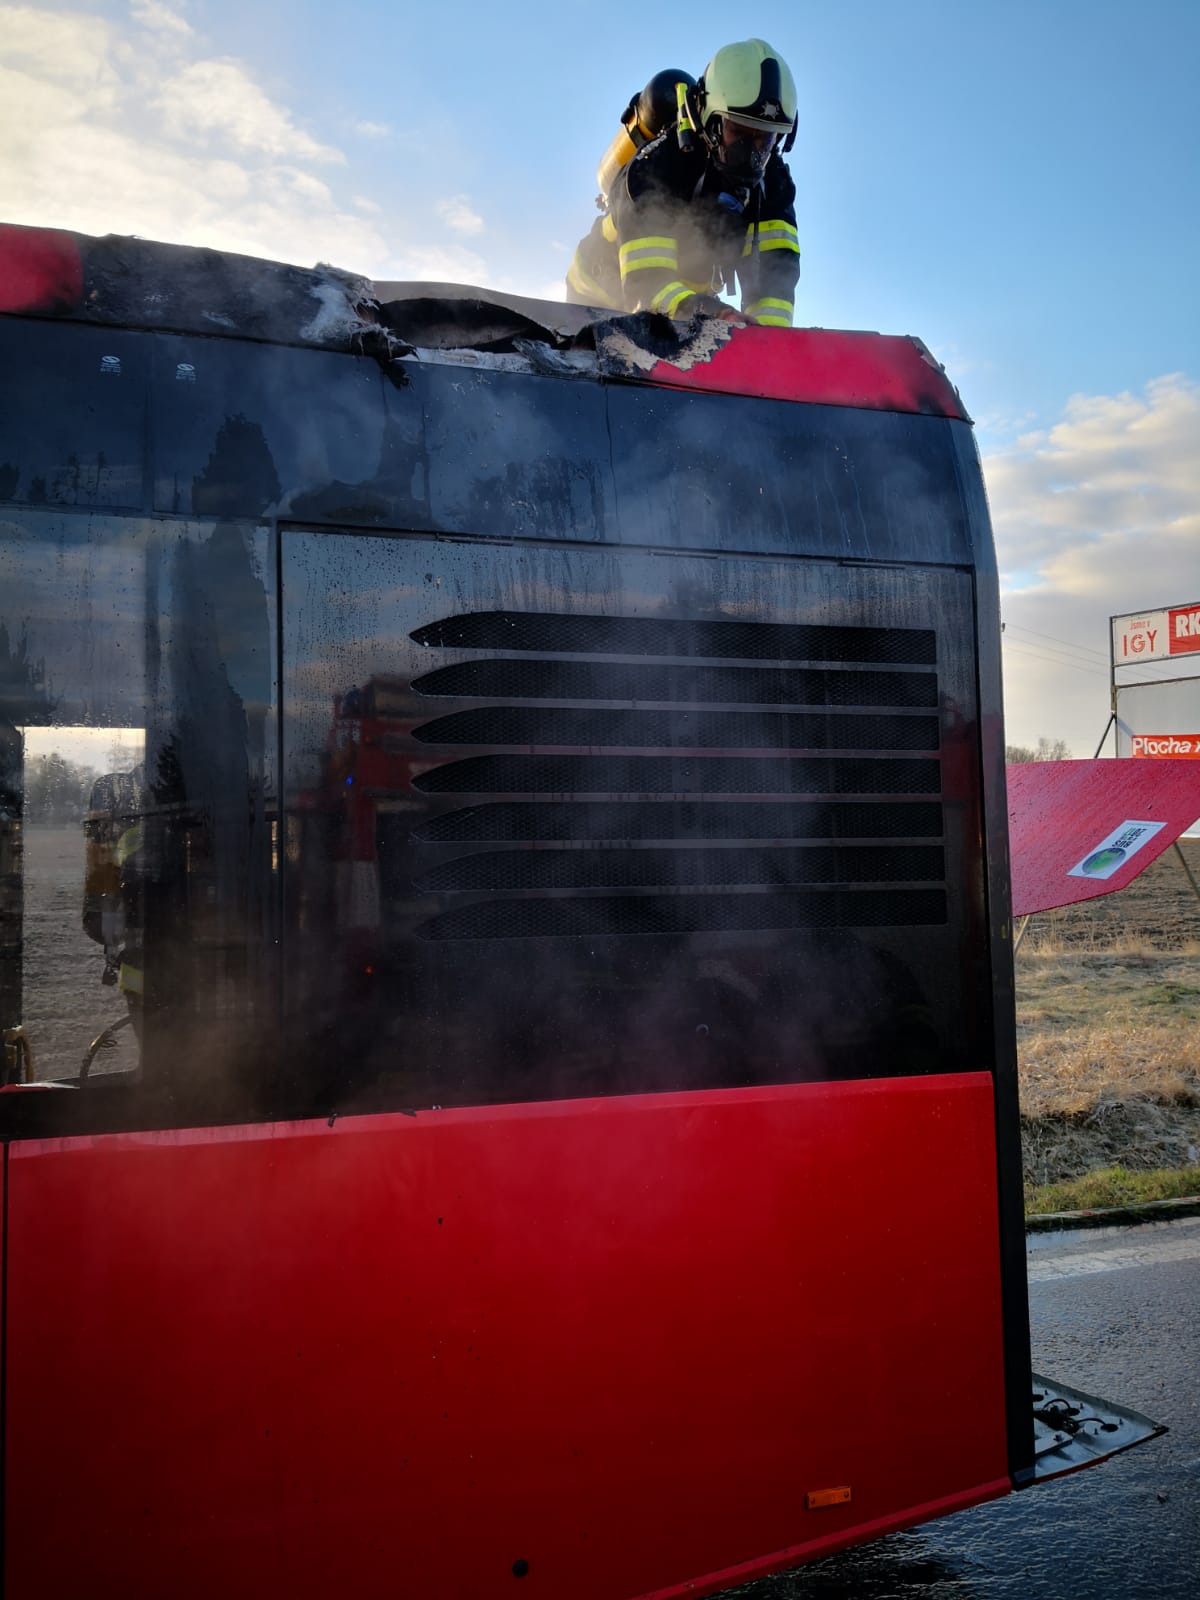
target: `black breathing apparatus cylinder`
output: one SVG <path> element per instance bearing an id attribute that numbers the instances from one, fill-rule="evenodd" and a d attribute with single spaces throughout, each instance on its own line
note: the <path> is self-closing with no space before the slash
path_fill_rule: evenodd
<path id="1" fill-rule="evenodd" d="M 601 201 L 606 204 L 611 188 L 621 171 L 641 148 L 685 115 L 688 99 L 697 81 L 687 73 L 672 69 L 667 69 L 654 75 L 640 92 L 632 97 L 621 117 L 621 127 L 603 156 L 597 170 L 597 179 Z"/>

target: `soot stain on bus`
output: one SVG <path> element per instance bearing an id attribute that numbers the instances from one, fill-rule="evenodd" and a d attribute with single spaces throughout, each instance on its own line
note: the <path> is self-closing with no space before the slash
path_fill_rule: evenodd
<path id="1" fill-rule="evenodd" d="M 396 1545 L 422 1595 L 484 1597 L 523 1577 L 575 1600 L 701 1594 L 1006 1492 L 1154 1432 L 1128 1413 L 1108 1428 L 1086 1395 L 1048 1390 L 1076 1420 L 1069 1441 L 1035 1434 L 1021 1226 L 995 561 L 969 419 L 922 345 L 873 335 L 669 325 L 433 285 L 399 286 L 145 243 L 0 228 L 0 340 L 23 391 L 0 391 L 0 628 L 0 1015 L 8 1080 L 3 1090 L 7 1593 L 236 1594 L 391 1589 Z M 125 1009 L 71 1074 L 38 1078 L 36 1026 L 62 979 L 21 931 L 38 892 L 23 845 L 24 739 L 58 730 L 137 731 L 140 760 L 92 790 L 78 914 Z M 65 1438 L 89 1493 L 67 1516 L 41 1495 Z M 905 1182 L 914 1154 L 937 1165 L 959 1203 L 940 1210 Z M 145 1539 L 115 1540 L 128 1504 L 144 1509 Z"/>

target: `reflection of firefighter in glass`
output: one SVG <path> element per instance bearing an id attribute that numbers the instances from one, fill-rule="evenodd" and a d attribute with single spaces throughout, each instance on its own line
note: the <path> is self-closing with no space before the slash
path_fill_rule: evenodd
<path id="1" fill-rule="evenodd" d="M 86 870 L 82 922 L 86 934 L 105 948 L 103 984 L 118 986 L 126 998 L 135 1029 L 140 1038 L 145 987 L 144 956 L 145 889 L 147 854 L 145 773 L 140 765 L 130 772 L 105 774 L 94 784 L 84 825 L 86 841 Z"/>
<path id="2" fill-rule="evenodd" d="M 257 1067 L 264 1053 L 249 1043 L 253 1027 L 270 1033 L 270 990 L 262 978 L 269 863 L 264 771 L 270 680 L 270 631 L 265 587 L 251 548 L 252 534 L 234 513 L 244 505 L 256 510 L 278 494 L 278 482 L 259 428 L 241 417 L 223 423 L 206 468 L 192 481 L 193 510 L 206 520 L 169 538 L 156 531 L 146 548 L 147 607 L 161 609 L 163 625 L 146 675 L 145 760 L 131 774 L 111 773 L 96 781 L 86 822 L 87 860 L 83 926 L 105 950 L 105 981 L 121 989 L 142 1049 L 147 1081 L 179 1093 L 215 1095 L 224 1086 L 215 1066 L 241 1047 Z"/>
<path id="3" fill-rule="evenodd" d="M 28 724 L 43 725 L 50 721 L 51 707 L 46 691 L 44 663 L 31 655 L 26 632 L 11 631 L 5 620 L 0 617 L 0 1083 L 32 1080 L 34 1056 L 23 1026 L 24 886 L 23 845 L 24 737 L 21 729 Z"/>
<path id="4" fill-rule="evenodd" d="M 162 617 L 145 676 L 145 762 L 129 774 L 111 773 L 96 781 L 85 826 L 88 846 L 83 927 L 105 950 L 105 982 L 119 986 L 140 1044 L 145 1085 L 207 1102 L 243 1091 L 252 1071 L 238 1079 L 224 1068 L 240 1050 L 255 1072 L 266 1071 L 265 1043 L 272 1031 L 272 994 L 265 976 L 270 854 L 265 799 L 266 726 L 270 696 L 270 631 L 266 591 L 253 548 L 254 534 L 238 513 L 256 513 L 278 495 L 278 481 L 258 425 L 232 416 L 218 430 L 208 462 L 191 484 L 196 526 L 151 532 L 146 549 L 147 614 Z"/>
<path id="5" fill-rule="evenodd" d="M 0 1083 L 29 1080 L 33 1070 L 29 1042 L 21 1025 L 23 926 L 22 805 L 23 739 L 17 727 L 0 713 Z M 6 651 L 6 631 L 0 622 L 0 702 L 4 699 L 3 669 Z"/>

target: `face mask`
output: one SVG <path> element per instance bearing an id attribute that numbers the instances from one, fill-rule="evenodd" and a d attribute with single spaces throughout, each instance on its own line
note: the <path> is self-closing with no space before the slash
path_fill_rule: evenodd
<path id="1" fill-rule="evenodd" d="M 750 132 L 725 144 L 723 131 L 720 140 L 716 143 L 713 153 L 714 162 L 720 172 L 730 177 L 752 185 L 760 181 L 764 175 L 778 137 L 772 134 L 766 138 L 755 138 Z"/>

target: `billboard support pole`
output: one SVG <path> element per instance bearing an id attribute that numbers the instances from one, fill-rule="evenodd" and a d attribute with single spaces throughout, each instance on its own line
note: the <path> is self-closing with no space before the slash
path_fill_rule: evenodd
<path id="1" fill-rule="evenodd" d="M 1115 708 L 1110 714 L 1108 721 L 1102 734 L 1093 759 L 1099 758 L 1106 738 L 1109 730 L 1113 725 L 1116 719 Z"/>
<path id="2" fill-rule="evenodd" d="M 1200 887 L 1184 855 L 1178 840 L 1172 844 L 1180 864 L 1198 900 L 1200 900 Z"/>

